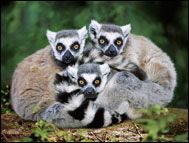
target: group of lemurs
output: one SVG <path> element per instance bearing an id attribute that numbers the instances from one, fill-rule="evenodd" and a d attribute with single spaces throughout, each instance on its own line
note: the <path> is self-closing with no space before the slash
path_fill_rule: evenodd
<path id="1" fill-rule="evenodd" d="M 165 106 L 172 100 L 176 83 L 176 74 L 174 66 L 169 57 L 164 52 L 148 39 L 142 36 L 138 36 L 130 33 L 131 29 L 131 25 L 120 26 L 111 24 L 103 24 L 96 21 L 92 20 L 87 31 L 86 25 L 78 30 L 65 30 L 54 32 L 47 30 L 47 36 L 50 46 L 40 50 L 23 60 L 17 67 L 12 77 L 11 94 L 11 104 L 16 113 L 21 117 L 28 120 L 35 120 L 43 119 L 60 127 L 69 128 L 83 127 L 96 128 L 102 127 L 121 122 L 128 119 L 134 119 L 141 116 L 134 111 L 140 108 L 146 108 L 152 105 L 157 104 Z M 86 43 L 89 33 L 91 41 Z"/>

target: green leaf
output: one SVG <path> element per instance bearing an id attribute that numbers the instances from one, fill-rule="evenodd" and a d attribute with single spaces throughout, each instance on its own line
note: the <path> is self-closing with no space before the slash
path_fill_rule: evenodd
<path id="1" fill-rule="evenodd" d="M 188 142 L 188 132 L 185 133 L 180 135 L 178 135 L 175 137 L 175 141 L 180 142 Z"/>

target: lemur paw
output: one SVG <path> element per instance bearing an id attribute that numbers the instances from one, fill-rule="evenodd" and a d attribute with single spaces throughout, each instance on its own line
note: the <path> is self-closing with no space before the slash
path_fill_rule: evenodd
<path id="1" fill-rule="evenodd" d="M 58 117 L 56 116 L 59 115 L 61 109 L 64 108 L 62 104 L 60 103 L 56 103 L 52 105 L 45 111 L 43 118 L 44 119 L 50 122 L 54 119 Z"/>
<path id="2" fill-rule="evenodd" d="M 136 64 L 132 63 L 130 63 L 126 65 L 126 70 L 131 72 L 134 71 L 138 70 L 139 68 Z"/>
<path id="3" fill-rule="evenodd" d="M 145 72 L 138 66 L 134 63 L 129 63 L 128 65 L 127 63 L 126 70 L 134 74 L 138 79 L 142 80 L 146 80 L 147 78 L 147 76 Z"/>

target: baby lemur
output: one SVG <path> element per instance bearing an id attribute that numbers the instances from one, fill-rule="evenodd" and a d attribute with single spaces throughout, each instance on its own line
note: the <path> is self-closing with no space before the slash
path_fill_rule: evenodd
<path id="1" fill-rule="evenodd" d="M 117 107 L 117 112 L 112 110 L 107 106 L 106 108 L 102 105 L 92 102 L 95 101 L 99 93 L 102 92 L 108 80 L 108 77 L 110 73 L 110 69 L 108 65 L 104 64 L 100 65 L 91 63 L 92 64 L 84 64 L 77 67 L 68 67 L 68 69 L 59 74 L 56 74 L 55 83 L 54 81 L 56 92 L 57 92 L 56 99 L 57 102 L 48 107 L 41 115 L 42 118 L 46 120 L 55 124 L 60 127 L 86 127 L 93 128 L 102 127 L 117 123 L 129 118 L 133 118 L 133 117 L 127 104 L 124 104 L 124 102 Z M 122 111 L 122 114 L 117 113 Z"/>

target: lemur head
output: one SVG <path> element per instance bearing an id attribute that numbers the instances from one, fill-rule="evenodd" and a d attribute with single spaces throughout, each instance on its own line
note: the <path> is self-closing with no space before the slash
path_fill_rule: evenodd
<path id="1" fill-rule="evenodd" d="M 105 55 L 110 57 L 114 57 L 121 53 L 126 44 L 128 37 L 129 34 L 131 30 L 131 28 L 130 24 L 123 26 L 114 25 L 110 24 L 101 24 L 94 20 L 92 20 L 89 26 L 89 33 L 92 40 L 95 44 L 95 45 L 98 49 L 102 50 L 102 51 Z"/>
<path id="2" fill-rule="evenodd" d="M 106 84 L 108 79 L 108 75 L 110 74 L 110 69 L 107 63 L 100 65 L 101 64 L 90 63 L 86 63 L 88 64 L 83 64 L 76 68 L 69 66 L 67 71 L 71 78 L 72 78 L 72 81 L 75 81 L 83 93 L 85 97 L 91 100 L 95 100 L 97 98 L 97 94 L 101 92 L 104 88 Z"/>
<path id="3" fill-rule="evenodd" d="M 83 52 L 83 49 L 85 44 L 85 40 L 87 37 L 87 31 L 86 26 L 85 26 L 78 30 L 64 30 L 56 32 L 53 32 L 49 30 L 48 29 L 46 35 L 50 44 L 52 48 L 55 59 L 62 63 L 66 66 L 75 64 L 79 55 Z"/>

